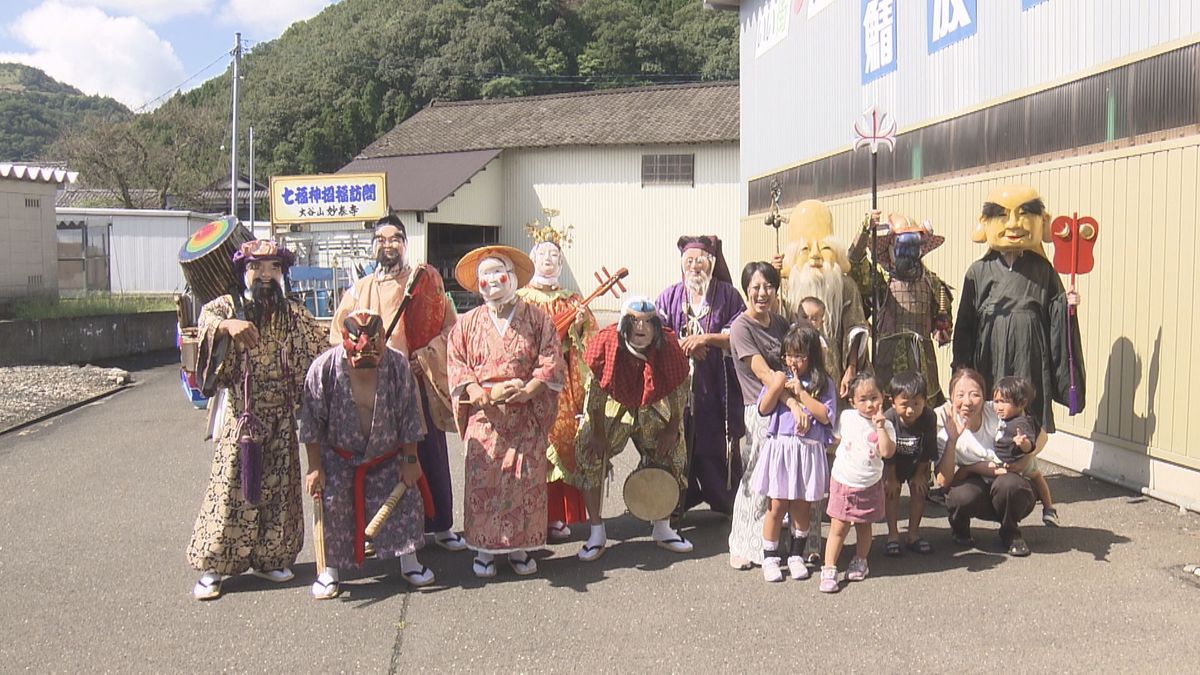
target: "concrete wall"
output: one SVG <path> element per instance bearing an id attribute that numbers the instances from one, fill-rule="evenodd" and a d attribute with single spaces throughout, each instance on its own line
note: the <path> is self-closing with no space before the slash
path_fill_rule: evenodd
<path id="1" fill-rule="evenodd" d="M 99 360 L 174 348 L 176 344 L 176 315 L 173 311 L 134 314 L 37 320 L 0 321 L 0 364 L 4 366 L 44 363 L 89 363 Z"/>
<path id="2" fill-rule="evenodd" d="M 12 179 L 0 179 L 0 299 L 18 298 L 36 294 L 58 295 L 57 259 L 54 204 L 56 188 L 55 184 Z"/>

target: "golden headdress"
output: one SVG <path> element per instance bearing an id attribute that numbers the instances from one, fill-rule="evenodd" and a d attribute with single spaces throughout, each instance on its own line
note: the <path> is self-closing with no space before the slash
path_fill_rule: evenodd
<path id="1" fill-rule="evenodd" d="M 526 234 L 533 240 L 535 246 L 548 241 L 553 243 L 561 249 L 571 244 L 572 238 L 573 224 L 560 229 L 555 227 L 551 221 L 555 217 L 559 215 L 559 210 L 550 208 L 543 208 L 542 212 L 546 217 L 546 224 L 542 225 L 541 221 L 536 219 L 525 225 Z"/>

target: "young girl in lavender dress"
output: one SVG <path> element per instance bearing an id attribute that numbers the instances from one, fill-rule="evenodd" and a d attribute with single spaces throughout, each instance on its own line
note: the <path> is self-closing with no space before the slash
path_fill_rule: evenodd
<path id="1" fill-rule="evenodd" d="M 753 489 L 771 500 L 762 531 L 764 578 L 769 582 L 782 581 L 781 556 L 778 546 L 784 515 L 789 514 L 792 531 L 787 565 L 792 579 L 799 580 L 808 578 L 809 574 L 803 555 L 809 532 L 801 528 L 809 527 L 813 503 L 825 497 L 828 485 L 828 470 L 826 449 L 832 442 L 832 419 L 836 411 L 836 395 L 833 380 L 825 371 L 820 333 L 808 324 L 791 328 L 782 340 L 781 351 L 787 373 L 775 372 L 759 394 L 758 413 L 768 418 L 765 435 L 751 482 Z M 785 391 L 792 397 L 793 406 L 787 405 Z"/>
<path id="2" fill-rule="evenodd" d="M 871 546 L 872 524 L 885 516 L 883 460 L 894 455 L 896 444 L 896 430 L 884 415 L 882 394 L 872 373 L 859 372 L 851 381 L 849 388 L 852 409 L 843 411 L 838 419 L 837 435 L 840 439 L 831 473 L 829 498 L 827 510 L 831 523 L 826 545 L 825 564 L 821 570 L 819 591 L 830 593 L 839 591 L 837 562 L 847 533 L 853 523 L 856 534 L 856 552 L 848 567 L 846 577 L 847 581 L 861 581 L 869 574 L 867 558 Z"/>

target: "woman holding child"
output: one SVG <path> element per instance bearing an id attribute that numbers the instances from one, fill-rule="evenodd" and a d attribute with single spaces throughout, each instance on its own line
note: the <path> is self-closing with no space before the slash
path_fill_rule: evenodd
<path id="1" fill-rule="evenodd" d="M 941 456 L 936 469 L 937 483 L 946 490 L 946 506 L 955 543 L 965 546 L 974 545 L 969 528 L 972 517 L 1000 522 L 1000 535 L 1004 548 L 1012 556 L 1028 556 L 1030 551 L 1020 532 L 1018 523 L 1033 511 L 1036 499 L 1031 482 L 1017 466 L 1011 470 L 996 454 L 996 443 L 1001 427 L 1001 420 L 991 399 L 987 394 L 983 377 L 973 369 L 963 368 L 956 372 L 950 383 L 950 400 L 936 411 L 938 430 L 937 443 Z M 1047 442 L 1044 429 L 1033 442 L 1030 456 L 1036 454 Z"/>

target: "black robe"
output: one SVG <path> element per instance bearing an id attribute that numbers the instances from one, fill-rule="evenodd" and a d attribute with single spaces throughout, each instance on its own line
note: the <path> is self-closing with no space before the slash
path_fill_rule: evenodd
<path id="1" fill-rule="evenodd" d="M 1019 255 L 1010 270 L 1000 252 L 991 249 L 984 257 L 970 265 L 963 283 L 953 342 L 953 367 L 971 367 L 982 373 L 987 385 L 986 398 L 990 400 L 992 388 L 998 378 L 1011 375 L 1028 377 L 1036 390 L 1034 401 L 1027 407 L 1027 413 L 1037 418 L 1047 432 L 1055 432 L 1051 400 L 1067 406 L 1071 379 L 1067 342 L 1070 337 L 1079 402 L 1084 402 L 1084 370 L 1077 316 L 1070 319 L 1069 334 L 1066 295 L 1061 279 L 1048 260 L 1030 250 Z"/>

